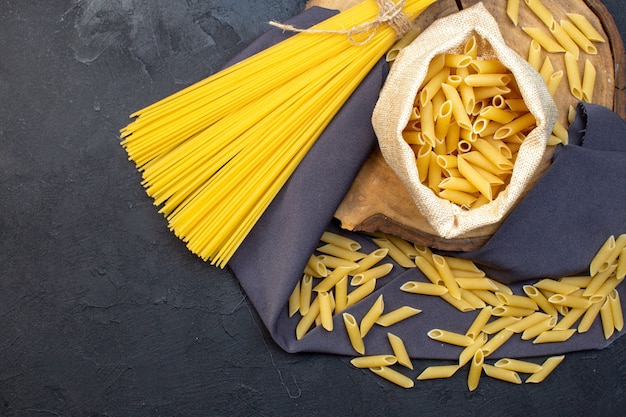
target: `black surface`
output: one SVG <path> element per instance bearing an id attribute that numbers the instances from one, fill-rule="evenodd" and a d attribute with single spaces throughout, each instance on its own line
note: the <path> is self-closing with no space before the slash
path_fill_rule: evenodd
<path id="1" fill-rule="evenodd" d="M 554 375 L 542 384 L 517 386 L 485 379 L 474 393 L 467 392 L 464 371 L 449 380 L 423 382 L 406 391 L 350 366 L 348 357 L 313 354 L 286 354 L 274 344 L 231 272 L 205 265 L 172 235 L 139 184 L 141 178 L 118 143 L 117 130 L 128 122 L 128 114 L 219 69 L 228 59 L 268 28 L 264 21 L 287 19 L 303 10 L 305 0 L 225 1 L 7 1 L 0 3 L 0 215 L 0 416 L 80 416 L 435 415 L 444 411 L 449 415 L 623 415 L 626 380 L 626 341 L 623 337 L 605 350 L 570 353 Z M 626 13 L 620 0 L 606 1 L 624 37 Z M 416 361 L 416 370 L 438 362 Z"/>

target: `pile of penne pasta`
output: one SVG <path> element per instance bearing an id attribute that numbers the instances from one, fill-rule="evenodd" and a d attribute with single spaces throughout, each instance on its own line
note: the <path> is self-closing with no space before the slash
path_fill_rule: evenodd
<path id="1" fill-rule="evenodd" d="M 541 382 L 563 360 L 563 356 L 550 357 L 542 365 L 506 357 L 490 365 L 484 361 L 515 335 L 534 344 L 564 342 L 577 333 L 586 333 L 599 318 L 606 339 L 623 329 L 624 321 L 619 294 L 616 289 L 626 275 L 626 234 L 608 238 L 591 261 L 588 275 L 539 280 L 535 283 L 522 286 L 525 294 L 514 294 L 509 287 L 489 278 L 472 261 L 435 254 L 427 247 L 412 244 L 394 236 L 378 233 L 372 235 L 372 240 L 379 248 L 369 253 L 360 252 L 361 245 L 352 239 L 326 231 L 321 239 L 324 244 L 309 259 L 302 278 L 295 287 L 288 301 L 289 316 L 300 315 L 295 331 L 297 339 L 302 339 L 312 327 L 321 326 L 328 331 L 333 331 L 333 316 L 341 314 L 352 347 L 360 356 L 351 361 L 355 367 L 365 368 L 405 388 L 413 387 L 414 381 L 398 369 L 398 365 L 411 370 L 413 366 L 402 339 L 391 332 L 387 333 L 391 352 L 387 355 L 367 355 L 366 336 L 374 326 L 391 327 L 404 319 L 418 320 L 421 310 L 410 305 L 385 312 L 383 296 L 378 296 L 361 318 L 344 310 L 375 292 L 377 281 L 391 271 L 393 263 L 385 261 L 390 259 L 402 268 L 418 268 L 427 280 L 405 282 L 398 290 L 410 293 L 439 297 L 461 312 L 479 312 L 464 333 L 435 328 L 425 335 L 434 340 L 459 347 L 460 352 L 457 364 L 427 367 L 415 379 L 422 380 L 449 377 L 469 363 L 468 389 L 475 390 L 482 374 L 513 383 L 522 383 L 520 373 L 530 374 L 524 382 L 531 383 Z"/>
<path id="2" fill-rule="evenodd" d="M 583 14 L 571 13 L 565 13 L 567 19 L 561 19 L 557 22 L 552 11 L 547 8 L 540 0 L 523 0 L 527 7 L 542 23 L 546 27 L 521 27 L 522 31 L 528 35 L 530 42 L 527 61 L 540 73 L 547 85 L 550 93 L 554 96 L 562 80 L 566 76 L 570 93 L 574 98 L 587 102 L 592 102 L 596 79 L 596 69 L 589 57 L 597 54 L 597 49 L 594 43 L 602 43 L 606 41 Z M 506 12 L 513 24 L 518 26 L 518 19 L 520 0 L 508 0 Z M 553 145 L 560 143 L 567 144 L 567 133 L 559 123 L 556 127 L 548 144 Z M 556 68 L 550 57 L 558 54 L 562 54 L 565 70 Z M 586 54 L 581 75 L 579 64 L 582 59 L 582 54 Z M 571 124 L 573 109 L 570 105 L 568 120 Z M 542 51 L 546 53 L 542 61 Z"/>
<path id="3" fill-rule="evenodd" d="M 426 75 L 418 91 L 409 121 L 403 132 L 403 137 L 415 153 L 419 181 L 433 190 L 435 194 L 464 208 L 477 207 L 493 200 L 510 179 L 519 148 L 527 133 L 537 125 L 535 119 L 526 106 L 511 72 L 497 60 L 479 58 L 477 49 L 479 41 L 476 36 L 472 36 L 465 45 L 463 53 L 458 54 L 450 53 L 439 54 L 431 61 Z"/>

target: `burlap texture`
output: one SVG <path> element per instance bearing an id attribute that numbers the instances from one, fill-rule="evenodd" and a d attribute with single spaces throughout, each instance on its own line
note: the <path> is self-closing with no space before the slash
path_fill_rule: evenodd
<path id="1" fill-rule="evenodd" d="M 401 51 L 391 69 L 373 113 L 372 121 L 382 153 L 386 161 L 406 186 L 419 210 L 433 227 L 437 234 L 444 238 L 456 238 L 472 230 L 501 221 L 520 198 L 538 167 L 546 148 L 546 144 L 558 115 L 558 111 L 541 75 L 505 43 L 496 21 L 481 2 L 470 8 L 437 20 L 410 44 Z M 460 53 L 469 38 L 477 34 L 479 57 L 499 59 L 513 74 L 528 108 L 537 120 L 537 127 L 530 132 L 520 148 L 510 182 L 492 202 L 474 209 L 467 210 L 437 196 L 426 186 L 420 183 L 413 151 L 403 138 L 402 133 L 408 122 L 416 95 L 432 59 L 440 53 Z"/>

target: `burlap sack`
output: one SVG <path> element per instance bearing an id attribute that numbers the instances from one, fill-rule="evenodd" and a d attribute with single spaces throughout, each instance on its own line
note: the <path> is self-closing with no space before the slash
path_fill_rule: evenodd
<path id="1" fill-rule="evenodd" d="M 521 57 L 506 45 L 495 20 L 481 2 L 474 6 L 436 21 L 411 43 L 400 52 L 391 69 L 373 113 L 372 122 L 384 158 L 406 186 L 418 208 L 440 237 L 455 238 L 477 228 L 499 222 L 514 206 L 529 183 L 541 160 L 558 114 L 558 110 L 541 76 Z M 426 186 L 420 183 L 416 166 L 414 152 L 402 137 L 402 131 L 407 124 L 417 92 L 426 74 L 430 61 L 437 55 L 443 53 L 461 53 L 467 40 L 475 33 L 480 40 L 478 54 L 484 58 L 496 58 L 510 70 L 515 78 L 528 108 L 537 120 L 537 127 L 530 132 L 520 148 L 509 185 L 490 203 L 473 209 L 467 210 L 437 196 Z"/>

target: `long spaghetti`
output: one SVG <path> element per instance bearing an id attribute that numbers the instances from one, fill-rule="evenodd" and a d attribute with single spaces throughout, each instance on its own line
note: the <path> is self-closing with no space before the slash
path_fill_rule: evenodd
<path id="1" fill-rule="evenodd" d="M 324 129 L 363 79 L 397 39 L 396 30 L 380 20 L 388 9 L 381 0 L 367 0 L 312 27 L 313 33 L 299 33 L 257 54 L 132 114 L 135 120 L 121 130 L 122 145 L 143 176 L 143 185 L 169 223 L 170 229 L 187 244 L 188 248 L 203 259 L 224 267 Z M 403 13 L 411 21 L 436 0 L 408 0 L 397 3 L 387 0 L 395 7 L 403 4 Z M 362 27 L 373 21 L 369 31 L 347 35 L 326 33 L 344 31 L 346 27 Z M 367 41 L 361 45 L 360 38 Z"/>

